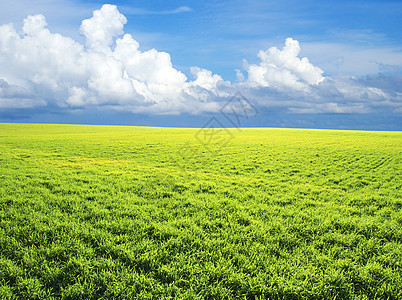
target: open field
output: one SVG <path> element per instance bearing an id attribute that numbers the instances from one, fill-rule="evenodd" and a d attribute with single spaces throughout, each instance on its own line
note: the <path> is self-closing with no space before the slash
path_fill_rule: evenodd
<path id="1" fill-rule="evenodd" d="M 204 133 L 194 129 L 181 129 L 104 126 L 0 124 L 0 299 L 39 299 L 54 298 L 73 299 L 150 298 L 219 299 L 223 298 L 252 299 L 402 299 L 402 207 L 401 184 L 402 132 L 374 132 L 274 129 L 230 129 L 232 139 L 225 144 L 222 139 L 212 139 L 203 145 Z"/>

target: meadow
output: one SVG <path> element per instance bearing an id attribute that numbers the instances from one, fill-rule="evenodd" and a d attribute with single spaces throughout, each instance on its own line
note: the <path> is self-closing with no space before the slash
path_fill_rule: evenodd
<path id="1" fill-rule="evenodd" d="M 401 183 L 402 133 L 288 129 L 228 129 L 209 139 L 207 133 L 196 129 L 106 126 L 18 124 L 0 124 L 0 299 L 402 299 L 402 204 Z"/>

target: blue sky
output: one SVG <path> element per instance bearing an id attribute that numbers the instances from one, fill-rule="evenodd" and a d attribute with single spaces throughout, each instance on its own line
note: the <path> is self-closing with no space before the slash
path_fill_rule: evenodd
<path id="1" fill-rule="evenodd" d="M 125 1 L 103 2 L 95 1 L 1 0 L 0 29 L 0 122 L 34 122 L 114 124 L 199 127 L 212 116 L 219 116 L 219 109 L 237 92 L 241 92 L 260 112 L 257 118 L 245 122 L 242 126 L 257 126 L 392 130 L 402 130 L 402 1 Z M 102 32 L 104 40 L 99 40 L 99 27 Z M 89 19 L 85 28 L 80 23 Z M 95 18 L 94 11 L 99 11 L 99 16 Z M 116 24 L 112 29 L 105 24 Z M 105 2 L 115 6 L 104 7 Z M 4 26 L 11 22 L 14 28 Z M 118 39 L 123 41 L 116 48 Z M 123 34 L 131 35 L 123 40 Z"/>

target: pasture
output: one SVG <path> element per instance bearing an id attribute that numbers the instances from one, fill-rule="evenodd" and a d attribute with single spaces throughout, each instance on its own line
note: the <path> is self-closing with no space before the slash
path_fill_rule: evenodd
<path id="1" fill-rule="evenodd" d="M 209 139 L 205 132 L 195 129 L 112 126 L 0 124 L 0 299 L 327 299 L 402 299 L 402 204 L 401 183 L 402 133 L 287 129 L 228 129 Z"/>

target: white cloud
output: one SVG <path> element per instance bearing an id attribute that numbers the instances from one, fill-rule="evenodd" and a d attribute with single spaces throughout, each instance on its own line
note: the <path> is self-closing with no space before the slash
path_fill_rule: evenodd
<path id="1" fill-rule="evenodd" d="M 317 84 L 324 80 L 323 71 L 309 62 L 308 58 L 305 57 L 301 59 L 298 56 L 300 52 L 300 47 L 299 42 L 291 38 L 287 38 L 282 51 L 275 47 L 270 48 L 266 51 L 261 50 L 258 54 L 260 61 L 259 65 L 252 64 L 247 66 L 248 78 L 248 83 L 253 86 L 258 86 L 280 88 L 278 89 L 287 88 L 301 90 L 312 84 Z"/>
<path id="2" fill-rule="evenodd" d="M 144 52 L 140 51 L 138 42 L 130 35 L 126 34 L 122 37 L 124 25 L 127 21 L 114 5 L 104 5 L 100 10 L 96 10 L 91 18 L 83 21 L 79 30 L 85 38 L 85 46 L 67 37 L 52 33 L 46 28 L 47 24 L 44 15 L 28 16 L 24 21 L 22 34 L 19 34 L 11 24 L 0 26 L 0 78 L 17 85 L 50 102 L 54 102 L 61 107 L 69 106 L 74 107 L 93 105 L 108 105 L 117 109 L 124 107 L 129 110 L 156 113 L 169 113 L 169 108 L 173 109 L 172 113 L 210 110 L 214 105 L 197 102 L 197 89 L 211 89 L 211 95 L 217 92 L 216 84 L 221 78 L 206 70 L 201 71 L 194 82 L 188 81 L 186 76 L 172 66 L 170 54 L 153 49 Z"/>
<path id="3" fill-rule="evenodd" d="M 244 68 L 248 73 L 248 79 L 243 83 L 239 83 L 247 96 L 262 106 L 273 107 L 286 107 L 288 111 L 300 113 L 366 113 L 378 111 L 378 109 L 390 109 L 395 112 L 399 111 L 398 107 L 402 106 L 401 99 L 394 94 L 402 84 L 402 77 L 398 80 L 396 76 L 385 79 L 380 77 L 367 79 L 347 76 L 323 76 L 323 71 L 309 62 L 308 58 L 299 58 L 300 48 L 299 42 L 288 37 L 282 51 L 275 47 L 258 53 L 260 64 L 249 64 L 245 61 Z M 391 88 L 383 83 L 394 81 Z"/>
<path id="4" fill-rule="evenodd" d="M 301 48 L 298 41 L 288 38 L 282 50 L 274 47 L 258 52 L 259 64 L 244 63 L 245 76 L 240 70 L 236 70 L 238 82 L 233 84 L 208 70 L 196 67 L 191 68 L 192 80 L 174 67 L 169 53 L 154 50 L 141 51 L 139 44 L 130 34 L 124 34 L 124 26 L 128 20 L 112 5 L 104 5 L 100 10 L 96 10 L 91 18 L 82 21 L 80 32 L 85 38 L 85 44 L 81 44 L 66 36 L 48 31 L 45 17 L 41 14 L 29 16 L 25 19 L 21 32 L 17 31 L 12 24 L 0 25 L 0 108 L 26 108 L 47 105 L 67 110 L 90 106 L 141 113 L 162 114 L 199 113 L 219 110 L 225 100 L 237 91 L 241 91 L 246 97 L 262 106 L 277 107 L 294 112 L 309 113 L 335 112 L 340 113 L 355 112 L 362 113 L 374 111 L 380 107 L 388 107 L 396 112 L 401 111 L 402 80 L 393 77 L 395 81 L 391 86 L 386 85 L 384 78 L 357 78 L 341 76 L 334 77 L 326 76 L 320 68 L 314 65 L 305 57 L 299 58 Z"/>
<path id="5" fill-rule="evenodd" d="M 190 83 L 191 86 L 198 86 L 205 89 L 205 90 L 212 91 L 216 93 L 219 93 L 218 89 L 218 85 L 219 83 L 223 83 L 223 80 L 221 76 L 214 74 L 213 75 L 211 71 L 204 69 L 203 69 L 196 67 L 192 67 L 191 70 L 192 75 L 196 78 L 193 82 Z"/>
<path id="6" fill-rule="evenodd" d="M 238 82 L 243 82 L 245 79 L 244 74 L 240 71 L 242 70 L 236 69 L 235 70 L 236 74 L 236 78 Z"/>
<path id="7" fill-rule="evenodd" d="M 108 4 L 106 4 L 99 10 L 94 11 L 92 18 L 84 20 L 81 25 L 80 29 L 80 33 L 85 36 L 86 40 L 86 45 L 88 50 L 97 51 L 107 54 L 111 51 L 110 47 L 114 42 L 114 38 L 119 35 L 123 34 L 123 30 L 124 26 L 127 22 L 126 17 L 119 13 L 116 6 Z"/>

